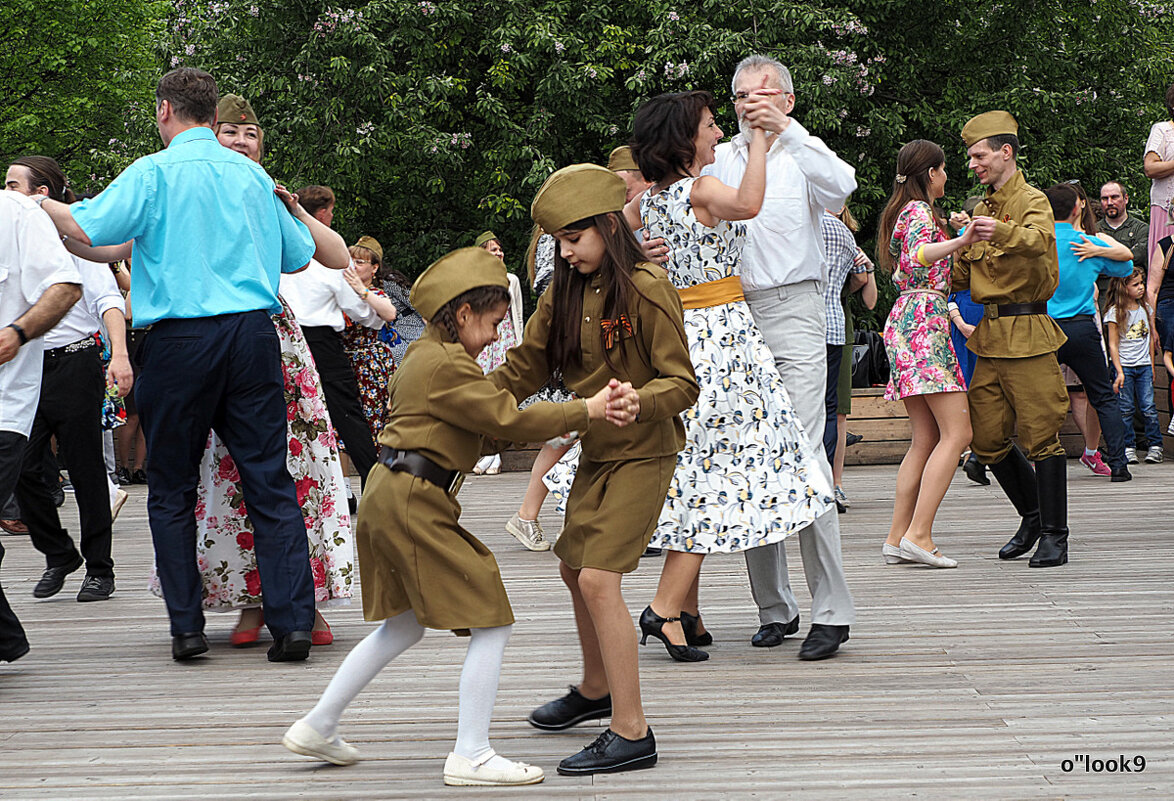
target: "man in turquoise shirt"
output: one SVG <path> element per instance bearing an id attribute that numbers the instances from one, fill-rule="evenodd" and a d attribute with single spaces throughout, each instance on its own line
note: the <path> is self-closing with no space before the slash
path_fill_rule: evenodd
<path id="1" fill-rule="evenodd" d="M 1059 270 L 1059 284 L 1048 304 L 1048 313 L 1058 324 L 1068 339 L 1056 352 L 1058 362 L 1066 365 L 1075 372 L 1097 414 L 1105 441 L 1111 480 L 1115 482 L 1130 480 L 1124 449 L 1124 425 L 1110 379 L 1100 331 L 1095 323 L 1096 305 L 1094 294 L 1098 275 L 1127 276 L 1132 273 L 1132 261 L 1113 261 L 1101 255 L 1080 256 L 1077 251 L 1086 252 L 1088 243 L 1105 248 L 1103 240 L 1077 231 L 1074 226 L 1081 216 L 1076 190 L 1070 184 L 1058 184 L 1045 191 L 1053 210 Z M 1094 470 L 1100 461 L 1099 453 L 1086 449 L 1081 461 Z"/>
<path id="2" fill-rule="evenodd" d="M 243 485 L 262 585 L 265 620 L 276 641 L 268 654 L 270 661 L 300 660 L 308 657 L 314 614 L 314 591 L 304 522 L 287 464 L 287 427 L 278 337 L 269 315 L 281 309 L 276 294 L 280 274 L 305 268 L 316 251 L 313 236 L 276 195 L 274 182 L 259 165 L 218 143 L 212 131 L 218 98 L 215 80 L 203 71 L 182 67 L 163 76 L 156 89 L 157 125 L 166 149 L 136 161 L 96 197 L 73 207 L 46 201 L 43 205 L 61 232 L 85 245 L 116 245 L 133 240 L 132 305 L 136 325 L 154 324 L 140 349 L 143 371 L 134 391 L 147 444 L 148 509 L 158 572 L 171 622 L 173 658 L 184 661 L 207 651 L 202 608 L 203 586 L 196 562 L 195 504 L 198 468 L 210 428 L 217 431 L 235 461 Z"/>

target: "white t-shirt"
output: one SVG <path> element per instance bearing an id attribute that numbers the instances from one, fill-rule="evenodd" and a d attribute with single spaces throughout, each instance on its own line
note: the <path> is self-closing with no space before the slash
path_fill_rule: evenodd
<path id="1" fill-rule="evenodd" d="M 1118 348 L 1122 367 L 1151 366 L 1149 321 L 1147 312 L 1140 306 L 1127 313 L 1127 320 L 1124 326 L 1118 325 Z M 1103 319 L 1106 324 L 1117 321 L 1116 306 L 1109 306 Z"/>
<path id="2" fill-rule="evenodd" d="M 73 260 L 82 277 L 83 297 L 66 314 L 59 323 L 44 336 L 45 349 L 62 347 L 86 338 L 103 329 L 102 315 L 111 309 L 119 309 L 125 316 L 125 304 L 114 277 L 108 265 L 89 261 L 73 256 Z"/>
<path id="3" fill-rule="evenodd" d="M 32 307 L 49 287 L 59 283 L 82 284 L 81 276 L 72 258 L 65 249 L 51 220 L 30 198 L 15 192 L 0 190 L 0 328 L 15 321 Z M 38 337 L 21 346 L 12 360 L 0 366 L 0 430 L 29 435 L 38 403 L 42 372 L 44 338 Z"/>
<path id="4" fill-rule="evenodd" d="M 1174 160 L 1174 122 L 1166 121 L 1153 124 L 1145 146 L 1145 154 L 1152 152 L 1157 154 L 1161 160 L 1166 161 Z M 1151 185 L 1151 205 L 1155 205 L 1165 208 L 1169 208 L 1174 200 L 1174 175 L 1163 178 L 1153 179 Z"/>

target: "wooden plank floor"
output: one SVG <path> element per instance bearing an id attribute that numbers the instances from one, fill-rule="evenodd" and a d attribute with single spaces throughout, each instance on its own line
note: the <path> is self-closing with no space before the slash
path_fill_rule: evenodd
<path id="1" fill-rule="evenodd" d="M 523 473 L 470 479 L 462 492 L 466 523 L 496 550 L 518 617 L 503 673 L 491 738 L 500 753 L 542 765 L 549 778 L 536 788 L 470 790 L 470 797 L 539 799 L 890 798 L 1169 798 L 1174 796 L 1174 602 L 1170 510 L 1174 505 L 1174 464 L 1139 465 L 1130 484 L 1110 484 L 1070 462 L 1072 562 L 1062 569 L 1036 570 L 994 558 L 1015 520 L 999 490 L 968 484 L 959 472 L 939 516 L 937 541 L 961 565 L 954 572 L 882 565 L 879 550 L 890 516 L 895 467 L 851 468 L 845 483 L 853 505 L 842 521 L 846 571 L 860 617 L 839 657 L 818 664 L 797 661 L 798 638 L 770 650 L 749 647 L 757 623 L 741 557 L 715 557 L 706 564 L 702 597 L 706 621 L 716 640 L 709 663 L 679 666 L 654 646 L 640 649 L 644 699 L 662 754 L 656 770 L 591 778 L 559 778 L 554 765 L 598 734 L 598 725 L 545 735 L 525 724 L 527 711 L 576 682 L 577 654 L 567 593 L 557 580 L 554 556 L 523 551 L 501 529 L 525 487 Z M 5 536 L 4 588 L 29 631 L 33 652 L 13 665 L 0 665 L 0 797 L 5 799 L 150 798 L 454 798 L 463 792 L 441 784 L 442 763 L 455 735 L 457 681 L 466 641 L 435 631 L 384 671 L 346 714 L 342 731 L 365 758 L 350 768 L 324 767 L 280 747 L 281 732 L 311 706 L 350 647 L 370 630 L 357 605 L 326 611 L 338 638 L 304 663 L 269 665 L 263 648 L 228 648 L 232 616 L 209 617 L 210 656 L 187 665 L 172 662 L 163 604 L 144 590 L 151 560 L 143 487 L 136 487 L 116 527 L 117 594 L 108 603 L 76 604 L 79 573 L 56 598 L 36 602 L 30 594 L 44 564 L 25 538 Z M 1078 753 L 1097 759 L 1144 756 L 1145 772 L 1101 774 L 1061 768 Z M 652 597 L 661 560 L 646 560 L 624 587 L 634 614 Z M 809 601 L 794 542 L 791 571 L 806 626 Z M 76 511 L 66 502 L 67 526 L 76 527 Z M 558 519 L 545 515 L 548 530 L 557 531 Z"/>

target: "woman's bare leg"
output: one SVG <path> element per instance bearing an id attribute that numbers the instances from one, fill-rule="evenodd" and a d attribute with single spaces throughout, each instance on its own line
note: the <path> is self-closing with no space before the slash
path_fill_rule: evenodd
<path id="1" fill-rule="evenodd" d="M 652 611 L 660 617 L 678 617 L 681 611 L 686 609 L 688 598 L 691 590 L 695 591 L 704 555 L 699 554 L 667 550 L 663 567 L 656 593 L 650 604 Z M 680 621 L 665 622 L 662 630 L 672 644 L 687 645 Z"/>
<path id="2" fill-rule="evenodd" d="M 612 702 L 611 730 L 629 740 L 641 739 L 647 734 L 648 728 L 642 707 L 639 682 L 636 632 L 631 615 L 623 599 L 620 585 L 622 574 L 595 568 L 584 568 L 579 571 L 578 582 L 583 601 L 594 625 Z"/>
<path id="3" fill-rule="evenodd" d="M 907 531 L 904 536 L 916 545 L 931 553 L 935 548 L 932 536 L 932 526 L 936 513 L 947 490 L 957 467 L 958 455 L 971 440 L 972 436 L 967 398 L 964 392 L 942 392 L 923 396 L 928 410 L 931 414 L 939 434 L 938 441 L 927 461 L 924 468 L 914 512 Z"/>
<path id="4" fill-rule="evenodd" d="M 912 521 L 926 463 L 939 441 L 939 431 L 924 396 L 910 396 L 903 400 L 911 424 L 912 434 L 910 447 L 902 461 L 897 474 L 893 515 L 890 530 L 885 543 L 897 547 Z"/>

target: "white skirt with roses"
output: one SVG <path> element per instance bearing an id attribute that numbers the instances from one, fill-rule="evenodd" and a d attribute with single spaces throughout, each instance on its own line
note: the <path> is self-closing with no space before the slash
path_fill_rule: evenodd
<path id="1" fill-rule="evenodd" d="M 282 313 L 273 318 L 281 344 L 289 442 L 286 465 L 294 481 L 306 526 L 316 602 L 321 605 L 334 601 L 350 601 L 354 576 L 354 545 L 337 440 L 326 409 L 321 384 L 305 340 L 288 307 Z M 247 513 L 237 468 L 222 442 L 212 432 L 201 462 L 195 514 L 197 525 L 197 559 L 204 587 L 203 609 L 223 611 L 261 606 L 262 595 L 253 542 L 253 527 Z M 157 574 L 153 569 L 148 588 L 156 595 L 163 597 Z"/>

